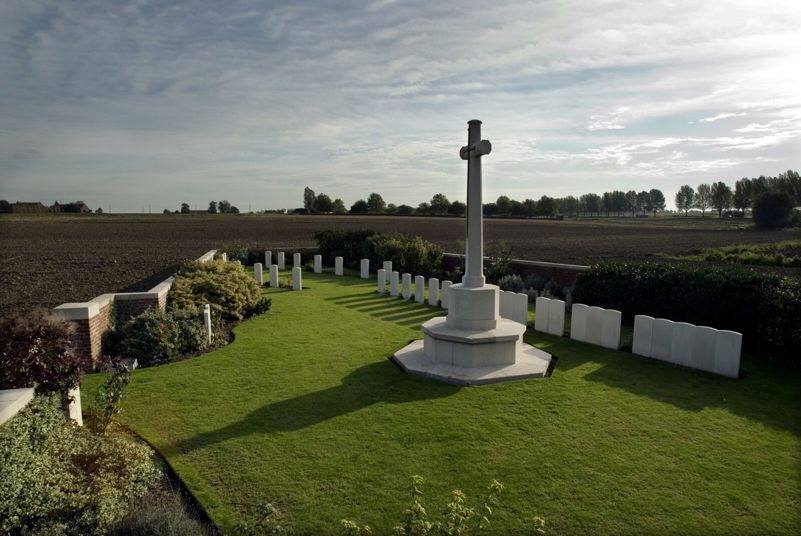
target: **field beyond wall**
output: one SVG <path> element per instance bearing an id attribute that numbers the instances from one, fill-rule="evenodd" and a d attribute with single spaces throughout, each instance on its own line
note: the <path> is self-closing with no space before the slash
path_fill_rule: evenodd
<path id="1" fill-rule="evenodd" d="M 347 216 L 213 215 L 65 215 L 1 215 L 0 223 L 0 313 L 15 313 L 38 307 L 52 307 L 61 303 L 85 301 L 103 293 L 147 290 L 174 272 L 182 262 L 195 258 L 209 249 L 240 241 L 275 248 L 314 247 L 313 232 L 326 229 L 370 229 L 419 235 L 440 244 L 449 252 L 459 252 L 464 235 L 464 219 L 454 218 Z M 485 242 L 489 244 L 505 239 L 515 258 L 580 264 L 664 260 L 661 255 L 678 255 L 709 247 L 747 243 L 762 243 L 801 238 L 801 229 L 778 231 L 756 231 L 745 222 L 668 216 L 648 219 L 600 218 L 558 221 L 485 219 Z M 801 269 L 785 269 L 784 273 L 801 274 Z"/>

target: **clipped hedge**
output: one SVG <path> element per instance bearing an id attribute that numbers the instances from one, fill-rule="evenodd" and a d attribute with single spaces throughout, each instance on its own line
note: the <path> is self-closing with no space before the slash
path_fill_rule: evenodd
<path id="1" fill-rule="evenodd" d="M 241 265 L 231 262 L 212 261 L 204 263 L 190 262 L 184 265 L 176 275 L 169 297 L 173 306 L 178 309 L 185 309 L 193 312 L 201 310 L 206 303 L 210 304 L 214 318 L 222 318 L 228 320 L 239 320 L 252 315 L 267 311 L 270 306 L 270 300 L 262 296 L 260 289 L 254 278 Z"/>
<path id="2" fill-rule="evenodd" d="M 779 275 L 734 268 L 712 268 L 648 263 L 644 264 L 613 264 L 597 265 L 579 275 L 573 294 L 574 302 L 620 310 L 625 320 L 630 322 L 636 314 L 646 315 L 741 332 L 745 348 L 761 357 L 775 358 L 801 365 L 801 281 Z"/>
<path id="3" fill-rule="evenodd" d="M 376 235 L 368 239 L 369 252 L 367 257 L 376 268 L 383 261 L 392 261 L 394 270 L 401 272 L 406 272 L 416 275 L 430 276 L 439 272 L 442 264 L 443 250 L 439 245 L 423 239 L 419 236 L 411 237 L 399 234 L 389 234 L 385 235 Z"/>
<path id="4" fill-rule="evenodd" d="M 109 526 L 126 515 L 131 504 L 150 490 L 161 477 L 161 468 L 148 447 L 120 432 L 97 436 L 87 429 L 74 426 L 65 420 L 56 395 L 35 397 L 29 405 L 0 428 L 0 534 L 97 535 L 104 534 Z"/>
<path id="5" fill-rule="evenodd" d="M 314 237 L 318 244 L 318 251 L 326 263 L 333 263 L 333 259 L 337 256 L 342 256 L 345 261 L 352 263 L 364 258 L 369 258 L 370 251 L 369 246 L 368 239 L 376 235 L 376 231 L 370 230 L 325 230 L 314 233 Z"/>

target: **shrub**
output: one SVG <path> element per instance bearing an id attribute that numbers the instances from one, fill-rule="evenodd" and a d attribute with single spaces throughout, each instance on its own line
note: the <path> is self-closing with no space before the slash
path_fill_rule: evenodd
<path id="1" fill-rule="evenodd" d="M 101 434 L 105 434 L 115 416 L 119 414 L 121 401 L 123 393 L 130 381 L 130 372 L 118 359 L 109 364 L 113 372 L 107 379 L 105 383 L 101 386 L 95 399 L 95 404 L 91 407 L 87 413 L 87 423 L 93 432 Z"/>
<path id="2" fill-rule="evenodd" d="M 752 211 L 754 222 L 757 227 L 768 228 L 777 228 L 789 225 L 793 209 L 793 201 L 788 194 L 781 192 L 767 192 L 760 195 L 754 200 Z"/>
<path id="3" fill-rule="evenodd" d="M 28 406 L 0 428 L 0 510 L 0 534 L 59 534 L 70 535 L 103 534 L 108 526 L 123 516 L 132 502 L 146 493 L 161 476 L 161 471 L 151 452 L 143 443 L 135 442 L 128 436 L 120 433 L 98 436 L 86 429 L 73 426 L 66 421 L 55 396 L 37 396 Z"/>
<path id="4" fill-rule="evenodd" d="M 488 282 L 495 284 L 503 277 L 509 274 L 512 260 L 511 251 L 507 246 L 505 242 L 502 242 L 493 246 L 488 253 L 489 258 L 485 267 L 485 275 Z"/>
<path id="5" fill-rule="evenodd" d="M 270 300 L 262 297 L 260 289 L 255 280 L 243 267 L 231 262 L 212 261 L 207 263 L 191 262 L 183 266 L 176 276 L 169 296 L 173 305 L 177 308 L 192 311 L 200 311 L 207 302 L 211 306 L 213 317 L 231 320 L 240 320 L 252 313 L 269 310 Z"/>
<path id="6" fill-rule="evenodd" d="M 217 253 L 219 254 L 223 252 L 227 254 L 228 261 L 239 261 L 244 265 L 250 264 L 249 260 L 250 258 L 249 252 L 250 248 L 248 245 L 240 243 L 236 243 L 227 246 Z"/>
<path id="7" fill-rule="evenodd" d="M 528 289 L 528 288 L 532 288 L 539 291 L 544 289 L 548 281 L 546 278 L 541 275 L 536 273 L 533 273 L 526 277 L 524 283 L 524 287 Z"/>
<path id="8" fill-rule="evenodd" d="M 65 394 L 71 389 L 77 386 L 87 362 L 76 353 L 71 338 L 73 331 L 71 325 L 42 311 L 37 311 L 24 316 L 0 319 L 0 388 L 6 389 L 13 388 L 36 387 L 37 394 L 60 393 Z"/>
<path id="9" fill-rule="evenodd" d="M 416 275 L 428 276 L 439 271 L 442 263 L 443 251 L 440 246 L 419 237 L 410 237 L 398 234 L 391 234 L 387 235 L 375 235 L 368 240 L 369 252 L 368 258 L 377 266 L 383 261 L 392 261 L 394 269 Z"/>
<path id="10" fill-rule="evenodd" d="M 182 309 L 171 309 L 169 315 L 175 320 L 178 329 L 179 351 L 182 354 L 202 350 L 208 346 L 208 339 L 207 332 L 199 312 L 195 312 Z"/>
<path id="11" fill-rule="evenodd" d="M 342 256 L 346 262 L 354 262 L 363 258 L 369 258 L 369 250 L 368 239 L 377 233 L 372 230 L 325 230 L 314 233 L 314 237 L 318 244 L 318 248 L 319 252 L 327 263 L 332 263 L 335 256 Z"/>
<path id="12" fill-rule="evenodd" d="M 801 281 L 779 275 L 732 268 L 707 268 L 678 265 L 644 264 L 640 265 L 609 264 L 595 266 L 579 275 L 573 293 L 574 302 L 620 310 L 627 321 L 631 321 L 635 313 L 741 332 L 745 348 L 761 355 L 799 364 L 801 332 Z"/>
<path id="13" fill-rule="evenodd" d="M 524 284 L 522 279 L 519 275 L 514 274 L 501 277 L 498 281 L 498 285 L 501 290 L 515 292 L 522 292 L 524 288 Z"/>
<path id="14" fill-rule="evenodd" d="M 150 308 L 140 315 L 129 320 L 123 327 L 121 331 L 121 347 L 124 357 L 137 359 L 140 365 L 147 366 L 172 360 L 181 353 L 181 336 L 178 325 L 174 318 L 167 312 Z"/>
<path id="15" fill-rule="evenodd" d="M 105 536 L 202 536 L 210 534 L 206 528 L 197 521 L 189 516 L 182 502 L 180 497 L 176 491 L 159 490 L 149 494 L 124 518 L 112 526 Z"/>

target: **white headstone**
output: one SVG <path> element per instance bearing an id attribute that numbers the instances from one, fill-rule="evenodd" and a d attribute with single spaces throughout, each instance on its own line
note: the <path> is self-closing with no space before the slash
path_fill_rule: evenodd
<path id="1" fill-rule="evenodd" d="M 386 271 L 382 268 L 377 271 L 377 292 L 382 295 L 386 293 Z"/>
<path id="2" fill-rule="evenodd" d="M 632 353 L 647 357 L 651 357 L 651 343 L 652 339 L 654 318 L 646 315 L 636 315 L 634 321 L 634 326 L 632 348 Z"/>
<path id="3" fill-rule="evenodd" d="M 734 378 L 738 378 L 741 358 L 742 336 L 740 333 L 726 330 L 719 330 L 717 334 L 714 359 L 714 368 L 717 373 Z"/>
<path id="4" fill-rule="evenodd" d="M 441 281 L 441 307 L 448 310 L 449 302 L 449 290 L 452 284 L 452 282 L 448 280 Z"/>
<path id="5" fill-rule="evenodd" d="M 292 272 L 292 290 L 297 291 L 302 290 L 302 269 L 299 267 L 293 267 Z"/>
<path id="6" fill-rule="evenodd" d="M 411 296 L 411 274 L 407 273 L 402 273 L 402 292 L 401 294 L 404 299 L 408 300 Z"/>
<path id="7" fill-rule="evenodd" d="M 392 261 L 383 261 L 383 268 L 387 274 L 391 274 L 392 270 Z"/>
<path id="8" fill-rule="evenodd" d="M 602 338 L 604 318 L 603 314 L 605 309 L 595 306 L 591 306 L 588 313 L 587 320 L 586 338 L 585 342 L 596 345 L 600 345 Z"/>
<path id="9" fill-rule="evenodd" d="M 314 273 L 321 273 L 322 271 L 322 256 L 318 254 L 314 256 Z"/>
<path id="10" fill-rule="evenodd" d="M 589 312 L 590 307 L 584 304 L 574 303 L 571 310 L 571 321 L 570 338 L 577 341 L 586 342 L 587 338 L 587 328 Z"/>
<path id="11" fill-rule="evenodd" d="M 669 359 L 670 362 L 681 365 L 689 365 L 691 360 L 691 354 L 695 336 L 695 326 L 685 322 L 675 322 L 673 326 L 671 348 Z"/>
<path id="12" fill-rule="evenodd" d="M 221 252 L 221 259 L 223 262 L 227 262 L 228 260 L 228 258 L 227 253 L 223 252 L 222 254 Z"/>
<path id="13" fill-rule="evenodd" d="M 425 277 L 417 275 L 419 276 L 415 276 L 415 286 L 414 295 L 416 303 L 425 303 Z"/>
<path id="14" fill-rule="evenodd" d="M 651 354 L 654 358 L 666 361 L 670 361 L 672 351 L 673 331 L 674 322 L 666 319 L 656 318 L 653 323 L 653 327 L 651 347 Z"/>
<path id="15" fill-rule="evenodd" d="M 535 304 L 535 330 L 541 332 L 548 332 L 548 326 L 550 303 L 551 299 L 544 297 L 537 297 Z"/>
<path id="16" fill-rule="evenodd" d="M 429 278 L 428 286 L 429 288 L 428 301 L 428 305 L 436 307 L 439 303 L 439 278 Z"/>
<path id="17" fill-rule="evenodd" d="M 703 370 L 715 372 L 715 359 L 716 343 L 718 335 L 718 330 L 710 327 L 702 326 L 696 326 L 690 355 L 689 366 Z"/>
<path id="18" fill-rule="evenodd" d="M 206 330 L 207 337 L 207 341 L 209 345 L 212 343 L 212 332 L 211 311 L 209 303 L 204 305 L 203 316 L 204 326 Z"/>
<path id="19" fill-rule="evenodd" d="M 602 318 L 602 329 L 600 339 L 596 344 L 611 349 L 618 350 L 620 346 L 622 316 L 622 312 L 612 309 L 603 309 Z"/>
<path id="20" fill-rule="evenodd" d="M 277 288 L 279 287 L 279 270 L 278 265 L 272 264 L 269 269 L 270 281 L 270 287 Z"/>
<path id="21" fill-rule="evenodd" d="M 73 389 L 69 390 L 68 395 L 71 400 L 68 408 L 69 418 L 73 420 L 79 426 L 83 426 L 82 409 L 80 387 L 79 385 Z"/>
<path id="22" fill-rule="evenodd" d="M 298 268 L 302 267 L 301 254 L 299 253 L 294 253 L 293 256 L 293 268 Z"/>
<path id="23" fill-rule="evenodd" d="M 564 335 L 565 311 L 565 302 L 557 299 L 551 299 L 548 308 L 548 326 L 547 331 L 549 334 L 561 337 Z M 520 295 L 527 298 L 525 294 Z"/>
<path id="24" fill-rule="evenodd" d="M 264 266 L 265 266 L 269 267 L 272 263 L 272 253 L 270 250 L 266 250 L 268 251 L 265 251 L 264 262 Z"/>
<path id="25" fill-rule="evenodd" d="M 362 279 L 369 279 L 369 267 L 370 263 L 369 259 L 361 259 L 360 264 L 360 275 Z"/>
<path id="26" fill-rule="evenodd" d="M 340 276 L 342 276 L 344 272 L 343 263 L 343 257 L 339 256 L 335 258 L 335 275 Z"/>
<path id="27" fill-rule="evenodd" d="M 284 270 L 285 268 L 285 252 L 281 251 L 277 253 L 277 265 L 279 270 Z"/>
<path id="28" fill-rule="evenodd" d="M 390 274 L 390 295 L 396 298 L 399 294 L 399 273 L 396 271 L 392 271 Z"/>
<path id="29" fill-rule="evenodd" d="M 254 277 L 258 285 L 263 285 L 263 268 L 261 263 L 255 263 L 254 266 Z"/>

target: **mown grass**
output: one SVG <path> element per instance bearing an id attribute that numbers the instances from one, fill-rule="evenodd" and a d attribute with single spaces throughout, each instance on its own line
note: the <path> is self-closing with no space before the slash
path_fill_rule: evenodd
<path id="1" fill-rule="evenodd" d="M 135 372 L 124 401 L 121 420 L 159 450 L 223 530 L 252 513 L 258 503 L 270 501 L 284 511 L 300 534 L 336 534 L 342 517 L 370 524 L 377 534 L 386 534 L 399 519 L 407 501 L 410 474 L 424 475 L 428 507 L 439 511 L 451 489 L 458 488 L 477 499 L 492 478 L 507 485 L 489 534 L 529 534 L 534 516 L 545 517 L 550 534 L 795 534 L 801 524 L 801 376 L 745 357 L 745 379 L 730 379 L 528 331 L 526 340 L 559 357 L 551 378 L 463 388 L 403 374 L 386 358 L 412 339 L 420 338 L 419 323 L 442 311 L 376 295 L 373 283 L 350 277 L 305 274 L 305 291 L 264 290 L 273 300 L 272 310 L 237 327 L 235 343 L 199 358 Z M 84 397 L 89 401 L 103 377 L 94 374 L 83 381 Z"/>
<path id="2" fill-rule="evenodd" d="M 773 266 L 801 267 L 801 240 L 791 240 L 772 243 L 758 244 L 744 244 L 732 245 L 715 248 L 708 248 L 691 254 L 675 257 L 683 260 L 723 262 L 735 264 L 749 264 Z"/>

